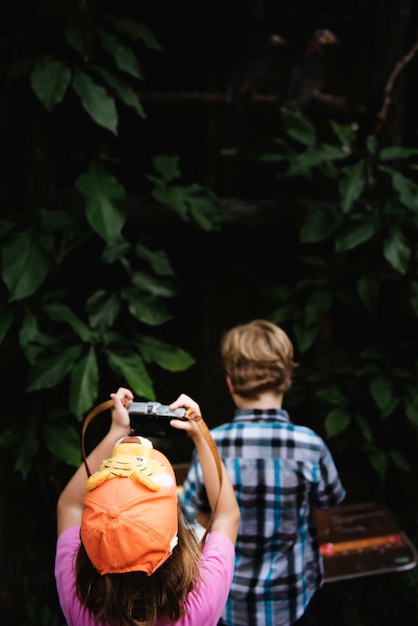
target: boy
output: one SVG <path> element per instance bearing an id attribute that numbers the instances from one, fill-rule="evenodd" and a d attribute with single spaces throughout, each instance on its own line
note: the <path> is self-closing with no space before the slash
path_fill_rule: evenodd
<path id="1" fill-rule="evenodd" d="M 315 595 L 323 582 L 323 569 L 314 517 L 345 499 L 345 493 L 332 457 L 324 441 L 309 428 L 293 424 L 282 406 L 284 393 L 290 388 L 297 365 L 293 359 L 293 346 L 283 329 L 265 320 L 256 320 L 237 326 L 224 335 L 221 346 L 222 361 L 228 387 L 236 407 L 234 420 L 211 430 L 235 490 L 241 512 L 241 519 L 236 547 L 235 572 L 228 599 L 219 626 L 281 626 L 317 624 L 315 613 Z M 195 508 L 198 520 L 204 526 L 210 511 L 198 461 L 194 458 L 183 487 L 182 503 L 185 509 Z"/>

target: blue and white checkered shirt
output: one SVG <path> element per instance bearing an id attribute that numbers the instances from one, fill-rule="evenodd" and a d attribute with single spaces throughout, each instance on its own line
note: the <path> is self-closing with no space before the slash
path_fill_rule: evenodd
<path id="1" fill-rule="evenodd" d="M 228 600 L 222 618 L 228 626 L 290 626 L 302 615 L 314 593 L 323 584 L 323 565 L 310 507 L 328 508 L 344 500 L 345 492 L 329 449 L 321 438 L 309 428 L 292 424 L 286 410 L 236 409 L 234 420 L 211 430 L 236 492 L 241 512 L 241 520 L 236 548 L 235 572 Z M 210 511 L 199 465 L 194 457 L 183 487 L 182 504 L 185 510 Z"/>

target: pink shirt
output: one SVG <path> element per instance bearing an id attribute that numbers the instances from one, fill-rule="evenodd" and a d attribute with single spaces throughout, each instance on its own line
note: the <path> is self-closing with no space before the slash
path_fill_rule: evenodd
<path id="1" fill-rule="evenodd" d="M 234 568 L 235 549 L 229 538 L 221 532 L 213 531 L 208 537 L 202 553 L 201 566 L 201 578 L 200 583 L 189 595 L 186 600 L 185 605 L 188 614 L 177 622 L 175 626 L 216 626 L 221 615 L 227 598 L 232 580 Z M 88 611 L 80 603 L 76 594 L 74 570 L 74 562 L 80 541 L 79 534 L 79 527 L 75 526 L 66 530 L 58 537 L 55 564 L 55 577 L 60 604 L 68 626 L 105 626 L 106 622 L 96 622 Z M 169 626 L 175 623 L 166 618 L 160 618 L 155 626 Z"/>

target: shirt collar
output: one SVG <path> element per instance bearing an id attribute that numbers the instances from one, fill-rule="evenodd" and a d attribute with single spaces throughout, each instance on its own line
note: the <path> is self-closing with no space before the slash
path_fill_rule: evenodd
<path id="1" fill-rule="evenodd" d="M 283 409 L 237 409 L 235 411 L 234 421 L 245 422 L 275 421 L 286 423 L 290 423 L 290 418 L 288 412 Z"/>

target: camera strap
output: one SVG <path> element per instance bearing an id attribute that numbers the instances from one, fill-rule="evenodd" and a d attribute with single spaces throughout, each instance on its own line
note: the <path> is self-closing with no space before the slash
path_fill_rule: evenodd
<path id="1" fill-rule="evenodd" d="M 219 499 L 222 483 L 222 464 L 217 446 L 202 416 L 188 408 L 184 416 L 187 419 L 195 421 L 200 429 L 212 453 L 215 462 L 219 480 L 219 489 L 217 498 L 203 536 L 200 543 L 200 547 L 203 548 L 207 536 L 209 532 L 215 514 Z M 89 478 L 92 475 L 88 465 L 85 447 L 85 434 L 88 426 L 96 415 L 114 407 L 113 399 L 101 403 L 91 410 L 87 415 L 83 423 L 81 435 L 81 442 L 83 461 Z"/>

